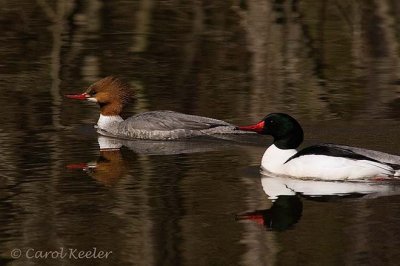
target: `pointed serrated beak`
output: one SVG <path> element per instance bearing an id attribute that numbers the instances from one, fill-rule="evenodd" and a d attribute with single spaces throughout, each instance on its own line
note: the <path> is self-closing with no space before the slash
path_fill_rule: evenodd
<path id="1" fill-rule="evenodd" d="M 86 93 L 83 93 L 79 94 L 69 94 L 64 96 L 71 99 L 84 100 L 88 100 L 86 99 L 90 98 L 90 95 Z"/>
<path id="2" fill-rule="evenodd" d="M 259 133 L 262 132 L 264 127 L 265 123 L 266 122 L 262 121 L 258 123 L 253 125 L 245 126 L 239 126 L 238 129 L 244 131 L 251 131 Z"/>

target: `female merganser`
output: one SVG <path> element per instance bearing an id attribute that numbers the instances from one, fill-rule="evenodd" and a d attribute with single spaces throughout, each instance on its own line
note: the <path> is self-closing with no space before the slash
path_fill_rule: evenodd
<path id="1" fill-rule="evenodd" d="M 303 131 L 299 123 L 292 117 L 283 113 L 272 113 L 267 116 L 260 122 L 254 125 L 238 127 L 240 130 L 256 132 L 265 135 L 271 135 L 274 139 L 273 144 L 267 149 L 262 158 L 261 164 L 262 168 L 274 174 L 284 175 L 299 178 L 305 178 L 329 180 L 349 180 L 372 179 L 388 179 L 395 178 L 400 176 L 400 157 L 379 152 L 343 146 L 328 144 L 324 144 L 307 147 L 299 151 L 296 150 L 303 141 Z M 385 159 L 390 157 L 390 162 Z"/>
<path id="2" fill-rule="evenodd" d="M 100 107 L 100 117 L 97 123 L 98 132 L 103 135 L 127 139 L 142 139 L 163 140 L 178 139 L 196 136 L 223 134 L 228 134 L 247 133 L 238 131 L 234 125 L 220 120 L 170 111 L 154 111 L 142 113 L 123 120 L 120 115 L 124 106 L 130 102 L 133 97 L 133 93 L 129 85 L 115 77 L 109 76 L 98 81 L 91 85 L 84 93 L 78 94 L 66 95 L 68 98 L 81 100 L 85 100 L 98 103 Z"/>

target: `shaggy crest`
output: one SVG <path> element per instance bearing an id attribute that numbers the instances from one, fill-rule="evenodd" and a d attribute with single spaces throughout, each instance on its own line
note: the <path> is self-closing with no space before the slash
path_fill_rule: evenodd
<path id="1" fill-rule="evenodd" d="M 108 76 L 98 81 L 93 84 L 87 89 L 86 93 L 95 98 L 100 106 L 102 115 L 119 115 L 122 110 L 124 106 L 133 100 L 133 91 L 130 86 L 126 83 L 117 78 L 112 76 Z"/>
<path id="2" fill-rule="evenodd" d="M 130 86 L 130 85 L 116 77 L 112 76 L 108 76 L 91 85 L 86 92 L 90 95 L 94 95 L 101 92 L 106 91 L 107 91 L 112 94 L 111 95 L 107 95 L 111 98 L 113 98 L 118 97 L 122 104 L 126 104 L 133 100 L 133 92 Z"/>

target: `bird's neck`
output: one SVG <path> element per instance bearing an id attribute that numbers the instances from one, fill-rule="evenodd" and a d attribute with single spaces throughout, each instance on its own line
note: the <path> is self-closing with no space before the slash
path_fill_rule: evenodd
<path id="1" fill-rule="evenodd" d="M 102 115 L 109 116 L 117 116 L 121 113 L 123 108 L 123 104 L 120 101 L 116 100 L 111 100 L 113 101 L 105 102 L 98 102 L 98 103 L 100 107 L 100 112 Z"/>
<path id="2" fill-rule="evenodd" d="M 302 139 L 300 140 L 296 138 L 286 138 L 284 139 L 275 139 L 274 141 L 274 145 L 278 148 L 283 150 L 290 149 L 295 149 L 299 147 L 302 142 Z"/>
<path id="3" fill-rule="evenodd" d="M 300 146 L 303 141 L 304 135 L 303 136 L 303 132 L 300 128 L 299 130 L 294 131 L 289 134 L 281 136 L 274 136 L 274 144 L 277 148 L 285 150 L 286 149 L 296 149 Z"/>
<path id="4" fill-rule="evenodd" d="M 124 120 L 118 115 L 106 115 L 100 114 L 99 121 L 98 119 L 97 125 L 99 129 L 104 130 L 108 132 L 113 132 L 111 131 L 115 130 L 119 123 L 120 123 Z"/>

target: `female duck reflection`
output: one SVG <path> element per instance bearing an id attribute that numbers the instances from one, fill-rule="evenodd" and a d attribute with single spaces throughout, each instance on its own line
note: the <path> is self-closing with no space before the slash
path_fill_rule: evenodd
<path id="1" fill-rule="evenodd" d="M 123 146 L 129 151 L 133 151 L 135 154 L 150 155 L 168 155 L 194 153 L 212 151 L 223 149 L 225 149 L 232 146 L 232 142 L 218 140 L 210 138 L 201 138 L 191 139 L 190 141 L 184 140 L 167 141 L 139 140 L 126 140 L 107 137 L 103 136 L 99 136 L 98 141 L 100 152 L 98 160 L 86 163 L 78 163 L 66 165 L 68 169 L 77 169 L 85 171 L 90 176 L 104 185 L 109 186 L 113 185 L 128 172 L 128 166 L 127 162 L 132 159 L 128 153 L 120 151 Z"/>
<path id="2" fill-rule="evenodd" d="M 116 140 L 103 137 L 99 137 L 98 141 L 100 148 L 100 152 L 99 156 L 97 160 L 86 163 L 78 163 L 66 165 L 68 169 L 77 169 L 85 171 L 87 174 L 102 184 L 107 186 L 111 186 L 115 184 L 120 178 L 126 174 L 127 170 L 126 160 L 124 159 L 120 149 L 124 145 Z"/>
<path id="3" fill-rule="evenodd" d="M 375 198 L 400 194 L 400 189 L 399 182 L 388 181 L 386 182 L 356 182 L 309 180 L 304 180 L 273 175 L 268 172 L 262 172 L 261 183 L 264 191 L 273 202 L 271 209 L 258 210 L 237 215 L 237 220 L 250 220 L 262 225 L 269 230 L 283 231 L 290 228 L 299 221 L 302 215 L 303 206 L 301 198 L 305 198 L 308 200 L 323 201 L 327 201 L 335 199 L 360 197 L 367 198 Z"/>

